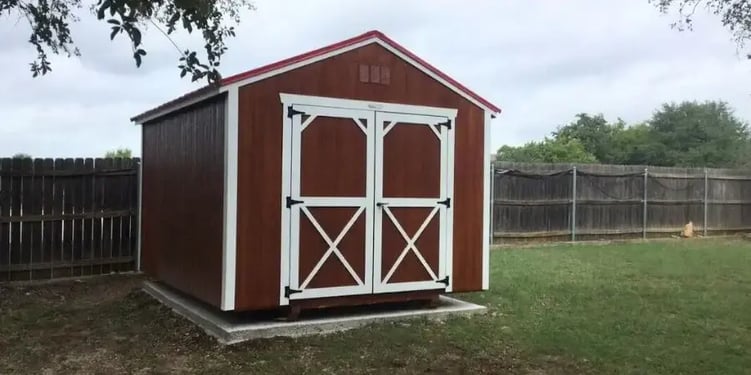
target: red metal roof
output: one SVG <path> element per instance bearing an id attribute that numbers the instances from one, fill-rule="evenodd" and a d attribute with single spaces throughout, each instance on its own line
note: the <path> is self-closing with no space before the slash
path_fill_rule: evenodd
<path id="1" fill-rule="evenodd" d="M 228 85 L 293 65 L 300 62 L 336 51 L 373 38 L 378 39 L 407 56 L 463 93 L 495 112 L 500 113 L 501 109 L 419 57 L 414 54 L 398 43 L 379 31 L 373 30 L 352 38 L 302 54 L 231 76 L 222 79 L 218 86 L 205 86 L 132 118 L 131 120 L 136 121 L 161 111 L 169 107 L 197 97 L 205 93 L 210 92 L 212 87 L 218 92 L 219 87 Z"/>

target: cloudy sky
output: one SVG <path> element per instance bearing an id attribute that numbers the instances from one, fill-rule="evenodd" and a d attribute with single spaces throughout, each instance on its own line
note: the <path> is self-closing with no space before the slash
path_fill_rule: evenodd
<path id="1" fill-rule="evenodd" d="M 643 121 L 663 102 L 687 100 L 723 100 L 729 102 L 741 117 L 751 121 L 751 62 L 745 61 L 715 17 L 707 16 L 697 18 L 694 33 L 680 33 L 670 28 L 671 17 L 661 15 L 645 0 L 602 1 L 598 0 L 437 1 L 255 0 L 256 10 L 246 13 L 222 65 L 225 76 L 288 57 L 374 29 L 382 31 L 434 65 L 503 108 L 503 114 L 493 123 L 493 147 L 540 139 L 581 112 L 602 113 L 611 120 L 620 117 L 629 122 Z M 127 119 L 197 86 L 181 79 L 176 68 L 178 56 L 172 44 L 154 30 L 149 30 L 144 40 L 148 55 L 142 68 L 135 69 L 126 42 L 109 42 L 108 28 L 83 12 L 84 18 L 74 28 L 74 37 L 83 55 L 79 58 L 54 58 L 53 74 L 32 79 L 27 66 L 34 56 L 25 23 L 5 16 L 0 22 L 0 157 L 22 152 L 41 157 L 101 156 L 106 150 L 127 146 L 140 155 L 140 132 Z M 176 40 L 181 47 L 200 46 L 200 39 L 179 35 Z"/>

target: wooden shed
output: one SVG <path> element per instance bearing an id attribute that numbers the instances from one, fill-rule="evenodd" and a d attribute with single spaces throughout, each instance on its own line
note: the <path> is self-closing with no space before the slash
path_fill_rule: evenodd
<path id="1" fill-rule="evenodd" d="M 432 298 L 440 293 L 475 291 L 488 288 L 490 165 L 490 122 L 501 110 L 376 30 L 359 36 L 282 61 L 223 79 L 220 83 L 194 91 L 131 119 L 142 126 L 142 161 L 140 265 L 145 272 L 176 289 L 223 310 L 241 311 L 357 304 Z"/>

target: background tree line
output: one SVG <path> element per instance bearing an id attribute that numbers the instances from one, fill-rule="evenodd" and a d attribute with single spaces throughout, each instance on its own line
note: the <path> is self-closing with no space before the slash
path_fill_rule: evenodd
<path id="1" fill-rule="evenodd" d="M 609 123 L 602 114 L 579 113 L 573 122 L 560 127 L 542 141 L 533 141 L 520 146 L 501 146 L 495 158 L 500 161 L 535 162 L 553 163 L 557 162 L 619 164 L 640 164 L 660 166 L 711 167 L 751 167 L 751 138 L 747 124 L 736 116 L 732 108 L 725 102 L 710 101 L 702 102 L 688 102 L 664 104 L 645 122 L 630 125 L 619 119 Z"/>

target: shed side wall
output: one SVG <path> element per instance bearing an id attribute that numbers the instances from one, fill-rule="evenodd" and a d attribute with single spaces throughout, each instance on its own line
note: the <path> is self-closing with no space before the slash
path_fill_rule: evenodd
<path id="1" fill-rule="evenodd" d="M 224 137 L 225 97 L 221 96 L 200 103 L 143 125 L 142 246 L 143 271 L 173 287 L 218 307 L 221 299 L 222 275 L 222 217 L 224 169 Z"/>
<path id="2" fill-rule="evenodd" d="M 484 111 L 377 44 L 372 44 L 241 88 L 239 94 L 238 221 L 236 305 L 237 310 L 268 308 L 278 306 L 279 300 L 281 212 L 282 108 L 279 97 L 279 92 L 295 94 L 344 98 L 406 104 L 455 108 L 459 109 L 455 131 L 455 159 L 454 224 L 453 291 L 480 290 L 482 286 L 483 196 Z M 389 68 L 388 84 L 360 82 L 360 64 Z"/>

